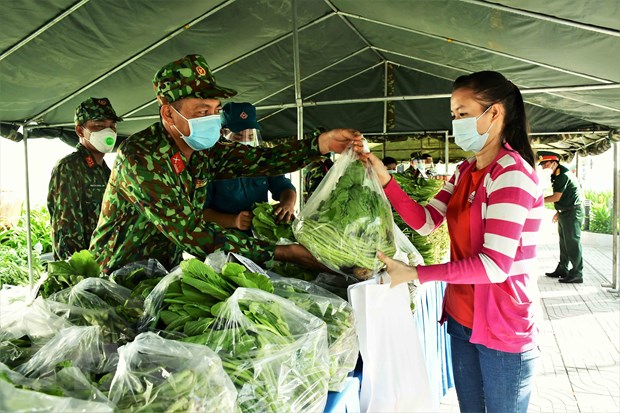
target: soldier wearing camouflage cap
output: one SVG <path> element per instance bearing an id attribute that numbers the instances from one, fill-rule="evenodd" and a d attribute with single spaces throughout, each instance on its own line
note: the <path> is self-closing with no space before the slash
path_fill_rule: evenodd
<path id="1" fill-rule="evenodd" d="M 51 218 L 52 234 L 52 241 L 55 259 L 68 259 L 73 253 L 89 247 L 91 236 L 97 224 L 104 191 L 111 172 L 103 160 L 105 154 L 113 150 L 116 140 L 116 122 L 121 121 L 107 98 L 95 98 L 91 97 L 80 104 L 76 109 L 74 118 L 76 133 L 80 139 L 75 152 L 60 160 L 53 169 L 49 187 L 47 203 Z"/>
<path id="2" fill-rule="evenodd" d="M 216 249 L 238 252 L 259 263 L 263 263 L 273 258 L 317 265 L 315 259 L 300 245 L 283 246 L 257 241 L 238 231 L 226 231 L 203 217 L 203 209 L 207 196 L 208 181 L 244 176 L 265 176 L 281 174 L 296 170 L 328 151 L 342 151 L 352 142 L 356 147 L 361 146 L 359 133 L 348 129 L 339 129 L 324 133 L 317 139 L 296 141 L 271 149 L 219 142 L 221 123 L 220 117 L 221 99 L 234 96 L 236 92 L 218 85 L 204 57 L 196 54 L 187 56 L 163 66 L 155 75 L 153 84 L 158 101 L 161 121 L 131 136 L 119 146 L 117 159 L 103 201 L 101 216 L 91 243 L 91 249 L 105 272 L 110 272 L 130 262 L 155 258 L 169 269 L 179 264 L 183 250 L 201 259 Z"/>

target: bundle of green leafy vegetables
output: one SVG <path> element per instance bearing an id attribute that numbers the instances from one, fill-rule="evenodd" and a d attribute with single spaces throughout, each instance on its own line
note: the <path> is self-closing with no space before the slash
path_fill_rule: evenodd
<path id="1" fill-rule="evenodd" d="M 274 209 L 273 205 L 267 202 L 256 203 L 252 211 L 253 215 L 252 222 L 252 228 L 254 236 L 259 239 L 265 241 L 277 242 L 283 239 L 289 241 L 293 241 L 295 240 L 290 223 L 284 222 L 277 222 L 276 218 L 274 215 Z"/>
<path id="2" fill-rule="evenodd" d="M 390 257 L 396 253 L 394 239 L 392 213 L 378 183 L 373 181 L 370 173 L 360 160 L 352 160 L 327 196 L 319 202 L 312 198 L 293 224 L 293 231 L 297 240 L 309 250 L 322 263 L 334 270 L 348 274 L 352 274 L 359 279 L 366 279 L 383 267 L 383 263 L 376 258 L 376 252 L 380 250 Z M 320 196 L 324 191 L 314 193 L 313 197 Z M 330 178 L 331 170 L 326 178 Z M 332 169 L 337 167 L 339 160 Z"/>
<path id="3" fill-rule="evenodd" d="M 232 382 L 223 369 L 221 361 L 215 353 L 205 346 L 165 339 L 150 332 L 139 334 L 134 341 L 118 349 L 119 359 L 119 366 L 113 378 L 109 393 L 110 399 L 114 402 L 117 413 L 144 412 L 212 412 L 233 413 L 239 410 L 236 404 L 237 392 Z"/>
<path id="4" fill-rule="evenodd" d="M 449 248 L 449 237 L 446 224 L 444 223 L 432 233 L 426 236 L 421 235 L 407 225 L 398 213 L 394 212 L 394 222 L 410 240 L 422 256 L 426 265 L 441 263 Z M 414 200 L 422 205 L 426 204 L 440 191 L 443 186 L 443 180 L 427 179 L 408 173 L 392 174 L 394 179 L 404 191 Z"/>
<path id="5" fill-rule="evenodd" d="M 326 323 L 327 327 L 330 364 L 330 370 L 329 391 L 341 391 L 344 385 L 344 381 L 349 373 L 355 368 L 358 356 L 359 350 L 354 324 L 352 306 L 346 301 L 324 289 L 311 283 L 296 279 L 278 278 L 273 280 L 274 294 L 292 301 L 295 305 L 322 320 Z"/>
<path id="6" fill-rule="evenodd" d="M 273 285 L 265 275 L 247 272 L 244 266 L 233 263 L 226 263 L 220 273 L 198 260 L 192 259 L 181 263 L 180 274 L 172 273 L 161 281 L 169 283 L 166 289 L 155 288 L 151 295 L 163 294 L 162 299 L 147 298 L 147 311 L 157 315 L 150 324 L 151 328 L 161 329 L 171 337 L 185 336 L 181 339 L 186 342 L 206 345 L 220 356 L 225 370 L 231 378 L 238 391 L 238 404 L 243 412 L 313 411 L 320 407 L 326 395 L 329 375 L 326 328 L 322 321 L 298 308 L 291 302 L 273 295 Z M 157 312 L 151 302 L 161 302 L 161 309 Z"/>
<path id="7" fill-rule="evenodd" d="M 42 297 L 46 298 L 64 289 L 73 287 L 86 278 L 101 276 L 101 270 L 91 253 L 87 249 L 73 254 L 69 260 L 57 261 L 49 262 L 47 275 L 41 280 L 42 284 L 39 291 Z"/>

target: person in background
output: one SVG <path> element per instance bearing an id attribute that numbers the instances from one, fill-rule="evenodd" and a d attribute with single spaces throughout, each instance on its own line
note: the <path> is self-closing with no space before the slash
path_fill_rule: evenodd
<path id="1" fill-rule="evenodd" d="M 205 218 L 225 228 L 233 228 L 246 231 L 250 230 L 253 216 L 251 211 L 254 204 L 268 201 L 268 192 L 272 193 L 273 199 L 280 202 L 273 208 L 278 221 L 290 222 L 294 217 L 294 211 L 296 199 L 296 189 L 289 179 L 282 175 L 271 177 L 243 177 L 209 182 L 207 189 L 207 200 L 205 204 Z M 255 147 L 260 145 L 259 125 L 256 119 L 256 109 L 251 103 L 226 103 L 222 109 L 222 119 L 223 135 L 228 141 Z"/>
<path id="2" fill-rule="evenodd" d="M 304 171 L 304 202 L 307 202 L 310 197 L 318 187 L 329 170 L 333 165 L 333 161 L 328 157 L 323 157 L 321 160 L 314 162 L 307 166 Z"/>
<path id="3" fill-rule="evenodd" d="M 108 99 L 91 97 L 81 103 L 76 109 L 74 118 L 75 128 L 79 141 L 75 152 L 58 161 L 53 170 L 49 184 L 47 204 L 51 220 L 54 260 L 62 260 L 70 258 L 72 254 L 88 248 L 99 217 L 103 195 L 111 172 L 104 160 L 104 155 L 113 151 L 116 140 L 116 124 L 120 121 Z"/>
<path id="4" fill-rule="evenodd" d="M 583 283 L 583 268 L 582 249 L 580 241 L 584 212 L 582 206 L 581 187 L 576 176 L 567 168 L 560 164 L 559 155 L 553 152 L 545 151 L 538 151 L 539 163 L 542 167 L 544 172 L 548 172 L 552 184 L 553 194 L 544 198 L 545 203 L 553 202 L 556 212 L 552 220 L 558 223 L 559 242 L 560 250 L 559 263 L 554 271 L 545 276 L 559 278 L 559 283 Z M 572 268 L 568 270 L 569 262 Z"/>
<path id="5" fill-rule="evenodd" d="M 314 139 L 296 140 L 271 149 L 219 143 L 221 131 L 221 99 L 232 97 L 236 92 L 218 85 L 204 57 L 196 54 L 191 54 L 165 65 L 154 74 L 153 85 L 159 105 L 160 121 L 131 136 L 120 145 L 109 182 L 104 195 L 100 217 L 91 241 L 90 249 L 104 273 L 108 274 L 129 263 L 154 258 L 169 270 L 181 263 L 183 251 L 201 260 L 215 250 L 238 253 L 260 264 L 273 259 L 293 262 L 318 269 L 323 268 L 302 245 L 276 245 L 254 239 L 238 231 L 225 231 L 205 218 L 204 213 L 208 183 L 215 179 L 228 179 L 243 176 L 277 175 L 300 169 L 329 151 L 340 152 L 350 145 L 359 149 L 362 145 L 360 132 L 349 129 L 336 129 L 322 133 Z"/>
<path id="6" fill-rule="evenodd" d="M 392 157 L 384 157 L 382 161 L 384 165 L 387 169 L 389 173 L 396 173 L 397 165 L 397 161 Z"/>
<path id="7" fill-rule="evenodd" d="M 442 321 L 446 321 L 451 340 L 453 372 L 461 412 L 510 412 L 523 413 L 527 411 L 533 382 L 535 362 L 539 356 L 535 298 L 537 293 L 535 259 L 537 234 L 540 227 L 543 203 L 543 196 L 538 184 L 534 155 L 530 144 L 524 104 L 519 89 L 498 72 L 484 71 L 459 77 L 454 81 L 450 103 L 456 144 L 466 151 L 474 151 L 474 156 L 461 164 L 440 192 L 425 206 L 418 205 L 401 189 L 374 154 L 367 156 L 378 175 L 388 199 L 405 222 L 422 235 L 426 235 L 447 220 L 450 239 L 450 263 L 413 267 L 393 260 L 378 252 L 378 257 L 385 262 L 393 285 L 417 279 L 421 282 L 443 281 L 448 283 L 445 294 Z"/>

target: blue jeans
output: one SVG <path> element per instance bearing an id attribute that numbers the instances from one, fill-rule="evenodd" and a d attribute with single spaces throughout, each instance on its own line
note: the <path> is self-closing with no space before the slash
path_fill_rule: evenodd
<path id="1" fill-rule="evenodd" d="M 447 330 L 451 338 L 451 349 L 453 373 L 461 413 L 485 412 L 512 413 L 523 413 L 527 412 L 533 381 L 535 363 L 540 354 L 538 348 L 520 353 L 511 353 L 494 350 L 479 344 L 470 344 L 472 330 L 462 325 L 449 316 Z"/>

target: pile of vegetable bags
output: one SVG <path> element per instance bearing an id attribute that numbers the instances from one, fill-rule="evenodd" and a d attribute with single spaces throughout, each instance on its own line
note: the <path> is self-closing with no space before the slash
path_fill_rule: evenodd
<path id="1" fill-rule="evenodd" d="M 329 377 L 329 362 L 326 325 L 323 321 L 296 306 L 290 301 L 274 295 L 272 282 L 264 275 L 247 272 L 244 266 L 234 263 L 226 263 L 219 273 L 200 261 L 193 259 L 181 263 L 180 268 L 163 278 L 145 300 L 146 315 L 140 326 L 155 330 L 168 337 L 190 343 L 205 345 L 220 356 L 225 370 L 238 390 L 237 402 L 243 412 L 322 411 L 326 401 Z"/>
<path id="2" fill-rule="evenodd" d="M 357 155 L 350 147 L 338 158 L 293 224 L 293 231 L 297 241 L 307 248 L 317 259 L 331 269 L 340 273 L 351 275 L 360 280 L 366 280 L 380 271 L 384 264 L 375 256 L 378 250 L 393 258 L 397 254 L 397 246 L 395 236 L 396 229 L 393 218 L 391 207 L 385 195 L 375 172 L 370 165 L 365 165 L 357 159 Z"/>
<path id="3" fill-rule="evenodd" d="M 228 413 L 237 411 L 236 399 L 237 392 L 232 382 L 223 369 L 220 358 L 206 346 L 164 339 L 153 333 L 148 332 L 138 335 L 134 341 L 119 348 L 118 352 L 119 356 L 118 367 L 110 388 L 109 395 L 118 413 L 141 412 L 181 412 Z"/>

